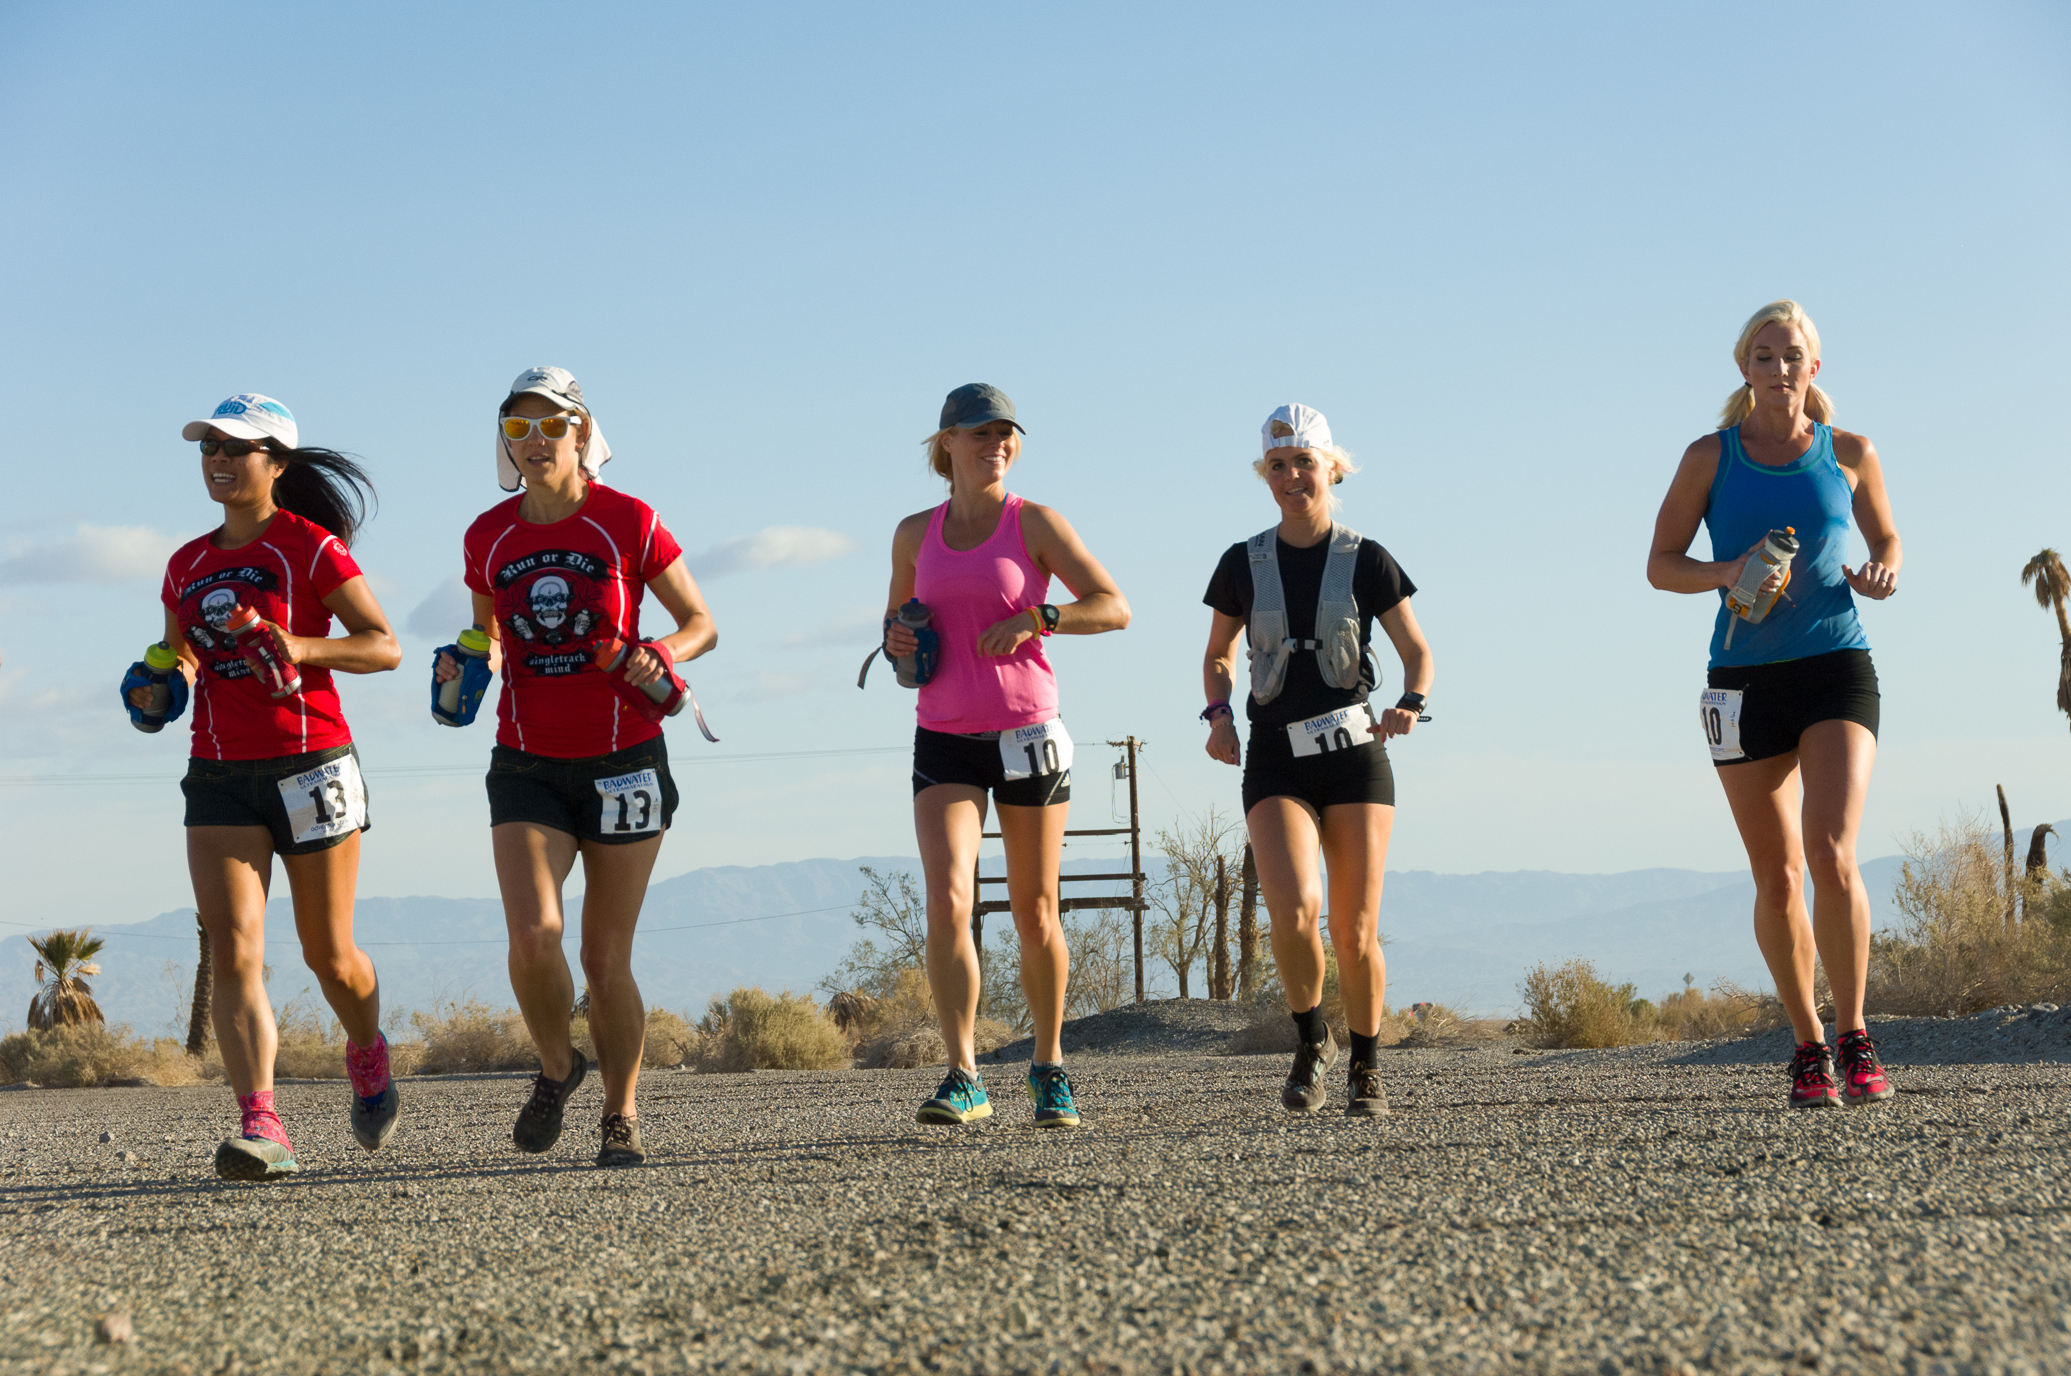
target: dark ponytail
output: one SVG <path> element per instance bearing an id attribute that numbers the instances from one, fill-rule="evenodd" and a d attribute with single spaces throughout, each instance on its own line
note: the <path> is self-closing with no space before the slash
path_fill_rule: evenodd
<path id="1" fill-rule="evenodd" d="M 293 449 L 270 447 L 269 454 L 287 465 L 274 481 L 274 504 L 321 527 L 350 547 L 376 496 L 371 479 L 356 460 L 336 451 L 312 447 Z"/>

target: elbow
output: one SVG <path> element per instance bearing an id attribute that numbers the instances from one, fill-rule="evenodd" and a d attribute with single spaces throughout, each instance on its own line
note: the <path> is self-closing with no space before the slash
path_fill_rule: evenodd
<path id="1" fill-rule="evenodd" d="M 1663 579 L 1663 572 L 1657 559 L 1650 557 L 1647 564 L 1646 575 L 1649 585 L 1656 590 L 1670 590 Z"/>
<path id="2" fill-rule="evenodd" d="M 1131 610 L 1125 597 L 1120 592 L 1112 593 L 1114 622 L 1112 629 L 1118 630 L 1125 629 L 1129 626 L 1131 618 Z"/>
<path id="3" fill-rule="evenodd" d="M 398 640 L 391 633 L 383 637 L 377 648 L 375 671 L 392 671 L 400 667 L 402 660 L 402 650 Z"/>

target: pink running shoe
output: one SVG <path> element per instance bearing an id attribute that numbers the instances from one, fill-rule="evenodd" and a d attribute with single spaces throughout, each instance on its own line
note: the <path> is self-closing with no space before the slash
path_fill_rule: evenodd
<path id="1" fill-rule="evenodd" d="M 1789 1102 L 1791 1108 L 1817 1108 L 1840 1107 L 1841 1100 L 1835 1077 L 1832 1057 L 1824 1041 L 1799 1043 L 1790 1066 L 1792 1081 Z"/>
<path id="2" fill-rule="evenodd" d="M 369 1151 L 378 1150 L 392 1135 L 398 1119 L 399 1097 L 390 1072 L 388 1046 L 384 1035 L 378 1035 L 376 1044 L 364 1048 L 347 1039 L 346 1062 L 354 1096 L 351 1112 L 351 1125 L 356 1142 Z"/>
<path id="3" fill-rule="evenodd" d="M 1836 1050 L 1842 1074 L 1843 1093 L 1848 1106 L 1862 1106 L 1889 1098 L 1894 1092 L 1877 1054 L 1875 1044 L 1864 1029 L 1857 1029 L 1843 1034 L 1838 1040 Z"/>

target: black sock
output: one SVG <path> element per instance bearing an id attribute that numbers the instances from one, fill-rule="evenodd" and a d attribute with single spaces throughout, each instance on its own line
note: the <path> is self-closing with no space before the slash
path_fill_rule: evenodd
<path id="1" fill-rule="evenodd" d="M 1320 1005 L 1306 1012 L 1297 1012 L 1291 1014 L 1298 1031 L 1298 1036 L 1304 1044 L 1315 1045 L 1324 1042 L 1328 1034 L 1326 1023 Z"/>
<path id="2" fill-rule="evenodd" d="M 1369 1035 L 1351 1031 L 1350 1036 L 1351 1047 L 1350 1058 L 1355 1065 L 1362 1065 L 1368 1069 L 1374 1069 L 1377 1064 L 1378 1033 Z"/>

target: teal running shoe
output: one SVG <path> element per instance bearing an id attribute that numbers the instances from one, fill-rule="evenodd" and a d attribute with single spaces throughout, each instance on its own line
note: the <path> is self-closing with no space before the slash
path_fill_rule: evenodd
<path id="1" fill-rule="evenodd" d="M 239 1181 L 264 1181 L 299 1172 L 299 1164 L 291 1146 L 268 1137 L 238 1137 L 225 1140 L 219 1145 L 215 1158 L 215 1170 L 221 1179 Z"/>
<path id="2" fill-rule="evenodd" d="M 956 1125 L 967 1124 L 990 1116 L 992 1112 L 981 1077 L 952 1066 L 933 1096 L 917 1109 L 916 1122 L 925 1125 Z"/>
<path id="3" fill-rule="evenodd" d="M 1034 1125 L 1038 1129 L 1079 1127 L 1081 1120 L 1074 1102 L 1071 1085 L 1062 1065 L 1033 1066 L 1026 1081 L 1027 1093 L 1036 1106 Z"/>

